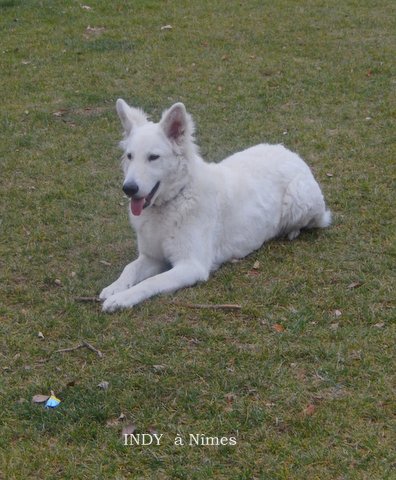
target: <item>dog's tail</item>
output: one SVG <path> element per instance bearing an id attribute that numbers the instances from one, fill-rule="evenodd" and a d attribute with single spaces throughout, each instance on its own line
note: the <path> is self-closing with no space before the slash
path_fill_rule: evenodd
<path id="1" fill-rule="evenodd" d="M 309 227 L 314 228 L 326 228 L 330 226 L 332 222 L 332 214 L 330 210 L 326 209 L 320 214 L 314 217 L 311 222 L 309 226 Z"/>

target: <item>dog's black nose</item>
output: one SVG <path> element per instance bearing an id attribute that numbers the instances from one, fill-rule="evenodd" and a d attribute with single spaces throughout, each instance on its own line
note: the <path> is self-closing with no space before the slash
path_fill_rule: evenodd
<path id="1" fill-rule="evenodd" d="M 122 188 L 125 194 L 129 197 L 131 197 L 137 194 L 139 190 L 139 189 L 138 185 L 134 182 L 133 181 L 129 181 L 125 183 L 124 183 Z"/>

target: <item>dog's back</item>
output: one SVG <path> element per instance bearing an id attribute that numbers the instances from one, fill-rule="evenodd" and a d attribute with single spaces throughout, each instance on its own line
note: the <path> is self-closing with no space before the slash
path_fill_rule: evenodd
<path id="1" fill-rule="evenodd" d="M 303 227 L 320 226 L 312 223 L 314 219 L 324 218 L 327 214 L 322 193 L 309 168 L 299 156 L 280 145 L 271 145 L 261 144 L 230 156 L 218 165 L 215 185 L 218 195 L 216 216 L 217 220 L 216 234 L 214 239 L 216 255 L 214 262 L 215 266 L 232 258 L 241 258 L 258 248 L 266 241 L 280 235 L 293 233 L 293 239 Z"/>

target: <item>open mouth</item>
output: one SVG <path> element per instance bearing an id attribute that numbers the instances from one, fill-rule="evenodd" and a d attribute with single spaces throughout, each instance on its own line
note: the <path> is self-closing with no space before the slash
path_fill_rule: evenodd
<path id="1" fill-rule="evenodd" d="M 132 197 L 131 200 L 131 210 L 133 215 L 138 216 L 141 214 L 143 209 L 149 206 L 153 197 L 157 191 L 159 187 L 160 183 L 160 181 L 158 181 L 150 192 L 146 197 Z"/>

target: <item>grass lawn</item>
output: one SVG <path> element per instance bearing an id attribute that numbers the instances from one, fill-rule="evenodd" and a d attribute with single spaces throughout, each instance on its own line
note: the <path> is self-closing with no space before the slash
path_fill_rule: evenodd
<path id="1" fill-rule="evenodd" d="M 392 298 L 394 291 L 394 147 L 392 135 L 395 10 L 392 0 L 223 1 L 86 0 L 0 0 L 1 57 L 0 180 L 0 479 L 204 479 L 381 480 L 394 478 L 394 349 L 395 331 Z M 150 300 L 133 309 L 110 315 L 102 314 L 99 304 L 76 302 L 76 297 L 97 295 L 137 253 L 127 218 L 127 201 L 121 192 L 120 150 L 121 128 L 113 106 L 119 96 L 158 119 L 162 110 L 182 100 L 197 122 L 197 136 L 204 158 L 215 162 L 235 151 L 260 142 L 281 143 L 298 152 L 313 169 L 334 215 L 334 225 L 326 231 L 305 233 L 295 241 L 275 240 L 239 263 L 225 265 L 204 284 Z M 154 430 L 163 436 L 160 446 L 123 446 L 121 430 L 133 423 L 138 434 Z M 236 438 L 236 446 L 189 445 L 189 434 Z M 53 390 L 63 402 L 52 411 L 32 402 L 32 396 Z M 186 308 L 190 303 L 241 303 L 241 311 Z M 84 347 L 63 353 L 56 350 L 78 346 L 85 340 L 105 355 Z M 186 445 L 174 445 L 176 434 Z"/>

